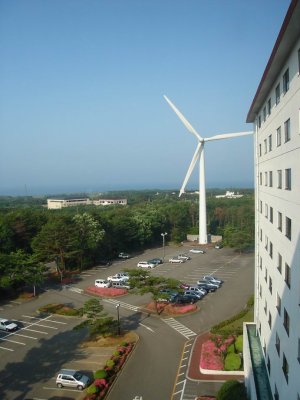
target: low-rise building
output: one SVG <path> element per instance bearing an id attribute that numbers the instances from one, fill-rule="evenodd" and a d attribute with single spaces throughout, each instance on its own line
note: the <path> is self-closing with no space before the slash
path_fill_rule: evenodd
<path id="1" fill-rule="evenodd" d="M 80 199 L 47 199 L 47 208 L 50 209 L 61 209 L 66 207 L 81 206 L 93 205 L 98 206 L 103 205 L 101 206 L 112 205 L 127 205 L 127 199 L 125 198 L 112 199 L 106 198 L 108 199 L 102 199 L 92 200 L 88 198 L 82 198 Z"/>

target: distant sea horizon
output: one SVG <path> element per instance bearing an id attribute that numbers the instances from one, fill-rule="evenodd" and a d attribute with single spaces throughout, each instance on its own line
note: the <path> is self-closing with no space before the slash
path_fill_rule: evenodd
<path id="1" fill-rule="evenodd" d="M 0 196 L 43 196 L 59 194 L 86 193 L 103 193 L 123 191 L 169 190 L 180 191 L 180 184 L 175 183 L 171 184 L 168 183 L 164 184 L 143 184 L 139 183 L 133 184 L 127 183 L 129 184 L 118 184 L 88 185 L 77 184 L 71 185 L 55 185 L 35 186 L 25 185 L 22 187 L 0 187 Z M 205 187 L 207 190 L 214 189 L 222 189 L 227 190 L 240 189 L 238 190 L 247 189 L 254 189 L 254 183 L 249 181 L 247 182 L 231 181 L 233 182 L 213 182 Z M 194 191 L 198 190 L 198 186 L 194 185 L 186 189 L 186 191 Z"/>

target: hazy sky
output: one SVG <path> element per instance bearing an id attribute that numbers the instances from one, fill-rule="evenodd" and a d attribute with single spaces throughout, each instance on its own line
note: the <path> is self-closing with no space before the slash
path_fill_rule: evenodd
<path id="1" fill-rule="evenodd" d="M 184 127 L 162 97 L 165 93 L 203 136 L 253 129 L 251 125 L 245 123 L 246 116 L 289 5 L 290 0 L 28 0 L 0 0 L 0 194 L 23 194 L 52 193 L 80 190 L 93 191 L 130 188 L 180 188 L 197 144 L 195 138 Z M 245 138 L 207 143 L 205 150 L 207 186 L 250 186 L 253 182 L 253 138 Z M 196 168 L 188 188 L 197 187 L 198 172 Z"/>

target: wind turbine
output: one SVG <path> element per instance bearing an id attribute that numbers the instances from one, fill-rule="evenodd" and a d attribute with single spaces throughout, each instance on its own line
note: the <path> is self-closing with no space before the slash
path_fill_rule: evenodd
<path id="1" fill-rule="evenodd" d="M 205 172 L 204 151 L 204 146 L 205 142 L 210 141 L 225 139 L 244 136 L 253 134 L 253 131 L 235 133 L 221 134 L 210 137 L 205 138 L 201 137 L 197 131 L 193 127 L 183 115 L 168 98 L 165 94 L 164 97 L 167 102 L 182 122 L 187 129 L 195 136 L 198 141 L 198 144 L 195 151 L 190 164 L 179 194 L 179 197 L 185 192 L 185 188 L 188 181 L 199 158 L 199 236 L 198 238 L 199 244 L 207 244 L 206 200 Z"/>

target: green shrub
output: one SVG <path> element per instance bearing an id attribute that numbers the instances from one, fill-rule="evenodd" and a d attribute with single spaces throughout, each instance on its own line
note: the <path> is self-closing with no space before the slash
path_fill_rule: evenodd
<path id="1" fill-rule="evenodd" d="M 230 353 L 226 355 L 224 365 L 224 370 L 229 371 L 236 371 L 240 369 L 241 365 L 241 359 L 239 355 L 240 354 Z"/>
<path id="2" fill-rule="evenodd" d="M 96 393 L 98 392 L 98 388 L 94 385 L 93 384 L 91 385 L 87 388 L 87 393 L 91 395 Z"/>
<path id="3" fill-rule="evenodd" d="M 236 349 L 237 352 L 242 353 L 243 351 L 243 336 L 241 335 L 237 337 L 235 341 L 235 345 Z"/>
<path id="4" fill-rule="evenodd" d="M 244 384 L 240 382 L 233 380 L 229 380 L 224 383 L 221 387 L 217 394 L 216 399 L 217 400 L 247 400 L 246 390 Z"/>
<path id="5" fill-rule="evenodd" d="M 114 366 L 115 364 L 116 363 L 112 360 L 108 360 L 106 363 L 106 366 L 110 368 Z"/>
<path id="6" fill-rule="evenodd" d="M 98 370 L 95 372 L 94 373 L 94 379 L 105 379 L 107 377 L 107 373 L 103 368 L 102 370 Z"/>
<path id="7" fill-rule="evenodd" d="M 226 350 L 228 354 L 231 353 L 235 353 L 235 346 L 233 342 L 232 344 L 230 344 L 227 348 L 227 350 Z"/>
<path id="8" fill-rule="evenodd" d="M 252 295 L 247 302 L 247 306 L 248 308 L 252 308 L 254 305 L 254 295 Z"/>
<path id="9" fill-rule="evenodd" d="M 113 354 L 114 357 L 116 357 L 120 356 L 120 352 L 119 351 L 115 351 Z"/>
<path id="10" fill-rule="evenodd" d="M 124 341 L 121 343 L 121 346 L 125 347 L 128 346 L 128 342 Z"/>

